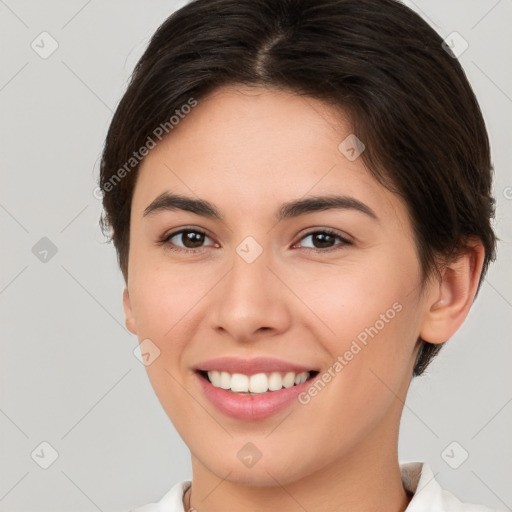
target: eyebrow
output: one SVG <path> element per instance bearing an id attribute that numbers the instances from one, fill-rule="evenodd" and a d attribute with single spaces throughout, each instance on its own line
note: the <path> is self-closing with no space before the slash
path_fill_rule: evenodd
<path id="1" fill-rule="evenodd" d="M 354 210 L 363 213 L 378 221 L 378 216 L 369 206 L 355 198 L 349 196 L 331 195 L 325 196 L 313 196 L 292 201 L 282 204 L 275 216 L 277 221 L 292 218 L 311 213 L 333 209 Z M 202 199 L 197 199 L 173 193 L 164 192 L 152 201 L 145 209 L 143 213 L 143 217 L 163 211 L 170 211 L 181 210 L 191 212 L 198 215 L 223 221 L 224 217 L 216 207 L 211 203 Z"/>

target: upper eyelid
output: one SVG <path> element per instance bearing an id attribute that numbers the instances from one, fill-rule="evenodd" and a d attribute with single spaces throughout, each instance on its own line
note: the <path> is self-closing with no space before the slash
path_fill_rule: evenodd
<path id="1" fill-rule="evenodd" d="M 349 241 L 353 238 L 346 233 L 342 231 L 337 230 L 333 228 L 321 227 L 317 228 L 313 228 L 301 234 L 299 240 L 307 236 L 317 233 L 327 233 L 345 240 Z"/>
<path id="2" fill-rule="evenodd" d="M 201 228 L 184 227 L 179 229 L 175 231 L 172 231 L 167 234 L 163 235 L 162 240 L 163 242 L 168 241 L 172 238 L 184 232 L 188 231 L 195 232 L 203 234 L 207 237 L 209 238 L 216 243 L 211 235 L 209 235 L 208 231 L 205 230 Z"/>
<path id="3" fill-rule="evenodd" d="M 175 230 L 172 230 L 162 236 L 163 239 L 167 239 L 183 232 L 188 231 L 203 233 L 204 234 L 211 238 L 212 238 L 207 230 L 203 228 L 185 226 Z"/>

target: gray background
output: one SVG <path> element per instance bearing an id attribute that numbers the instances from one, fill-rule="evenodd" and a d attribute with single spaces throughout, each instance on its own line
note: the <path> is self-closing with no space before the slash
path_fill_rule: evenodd
<path id="1" fill-rule="evenodd" d="M 122 511 L 158 499 L 177 481 L 191 477 L 189 452 L 158 403 L 143 366 L 132 353 L 138 340 L 125 329 L 121 298 L 123 283 L 112 246 L 106 243 L 98 226 L 101 204 L 94 196 L 101 148 L 113 112 L 127 84 L 128 77 L 152 33 L 170 13 L 185 3 L 170 0 L 136 1 L 91 0 L 57 1 L 0 0 L 0 103 L 1 165 L 0 214 L 2 245 L 0 272 L 1 341 L 0 394 L 1 462 L 0 511 Z M 425 376 L 413 381 L 405 407 L 401 431 L 400 460 L 427 460 L 442 485 L 464 500 L 512 510 L 512 403 L 510 321 L 512 304 L 511 247 L 512 185 L 511 164 L 512 76 L 512 0 L 406 1 L 444 37 L 456 30 L 470 45 L 460 58 L 481 105 L 489 129 L 496 172 L 495 195 L 498 202 L 496 228 L 500 241 L 498 261 L 493 265 L 466 322 Z M 49 50 L 50 40 L 40 43 L 43 30 L 58 42 L 57 50 L 44 60 L 31 46 L 32 41 Z M 48 442 L 59 456 L 47 470 L 39 466 L 51 462 L 52 449 L 40 444 Z M 47 237 L 58 251 L 54 255 L 48 242 Z M 455 470 L 464 457 L 467 451 L 469 458 Z"/>

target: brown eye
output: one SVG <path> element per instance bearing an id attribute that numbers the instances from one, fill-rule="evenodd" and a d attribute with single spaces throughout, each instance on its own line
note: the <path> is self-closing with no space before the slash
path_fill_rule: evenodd
<path id="1" fill-rule="evenodd" d="M 327 233 L 322 233 L 318 232 L 320 233 L 315 233 L 311 235 L 312 237 L 313 245 L 317 248 L 322 248 L 331 247 L 335 240 L 335 236 L 332 235 Z"/>
<path id="2" fill-rule="evenodd" d="M 200 247 L 203 242 L 205 237 L 204 233 L 197 232 L 193 231 L 183 231 L 180 233 L 181 237 L 180 239 L 184 246 L 188 248 L 195 248 Z"/>
<path id="3" fill-rule="evenodd" d="M 174 232 L 165 237 L 162 241 L 165 244 L 172 250 L 187 252 L 197 252 L 202 249 L 205 239 L 209 239 L 205 232 L 198 229 L 184 229 Z"/>
<path id="4" fill-rule="evenodd" d="M 328 252 L 330 249 L 335 250 L 351 244 L 350 242 L 335 232 L 330 230 L 325 229 L 311 232 L 302 237 L 301 240 L 305 240 L 310 237 L 312 243 L 309 247 L 305 246 L 306 249 L 310 249 L 319 252 Z M 341 243 L 336 244 L 336 239 L 341 241 Z"/>

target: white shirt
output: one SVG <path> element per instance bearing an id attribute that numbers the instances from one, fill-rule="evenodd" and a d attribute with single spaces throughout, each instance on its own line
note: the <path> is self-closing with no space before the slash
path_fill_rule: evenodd
<path id="1" fill-rule="evenodd" d="M 442 489 L 436 480 L 428 464 L 419 462 L 400 463 L 401 474 L 404 488 L 414 494 L 405 512 L 495 512 L 495 509 L 491 509 L 485 506 L 462 502 L 451 493 Z M 192 483 L 186 480 L 175 484 L 157 503 L 153 503 L 134 509 L 129 512 L 184 512 L 183 501 L 183 495 Z"/>

